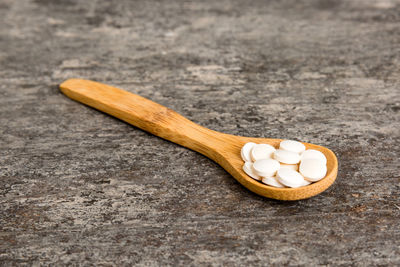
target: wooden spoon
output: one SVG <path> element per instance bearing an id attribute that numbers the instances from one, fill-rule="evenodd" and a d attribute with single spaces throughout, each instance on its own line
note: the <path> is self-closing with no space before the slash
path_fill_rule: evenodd
<path id="1" fill-rule="evenodd" d="M 276 139 L 245 137 L 226 134 L 211 130 L 194 123 L 172 110 L 135 94 L 107 85 L 92 81 L 79 79 L 70 79 L 60 84 L 60 89 L 64 94 L 72 99 L 109 114 L 148 132 L 198 152 L 215 161 L 245 187 L 255 193 L 265 197 L 281 200 L 296 200 L 308 198 L 323 192 L 333 183 L 337 176 L 338 164 L 335 154 L 330 150 L 321 146 L 310 144 L 305 144 L 307 149 L 313 149 L 321 151 L 327 157 L 327 175 L 322 180 L 300 188 L 277 188 L 266 185 L 249 177 L 242 169 L 243 163 L 240 152 L 243 145 L 248 142 L 266 143 L 278 148 L 281 139 Z"/>

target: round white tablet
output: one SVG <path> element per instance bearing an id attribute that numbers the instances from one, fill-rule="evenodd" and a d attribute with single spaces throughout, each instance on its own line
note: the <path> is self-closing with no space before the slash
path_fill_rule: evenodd
<path id="1" fill-rule="evenodd" d="M 301 174 L 296 171 L 289 169 L 284 168 L 277 171 L 277 180 L 282 184 L 289 187 L 295 188 L 303 186 L 304 180 L 304 179 Z"/>
<path id="2" fill-rule="evenodd" d="M 297 164 L 288 164 L 280 163 L 280 168 L 286 168 L 291 169 L 297 171 L 298 171 L 299 165 Z"/>
<path id="3" fill-rule="evenodd" d="M 255 173 L 256 174 L 260 176 L 266 177 L 270 176 L 274 176 L 277 170 L 279 170 L 280 166 L 279 162 L 275 160 L 271 159 L 260 159 L 262 160 L 258 160 L 253 163 L 253 169 Z"/>
<path id="4" fill-rule="evenodd" d="M 325 165 L 327 162 L 327 160 L 325 156 L 322 152 L 316 150 L 310 149 L 309 150 L 305 150 L 301 155 L 301 160 L 310 159 L 317 159 L 321 160 Z"/>
<path id="5" fill-rule="evenodd" d="M 280 143 L 280 149 L 297 153 L 301 153 L 301 152 L 305 151 L 305 147 L 301 142 L 290 140 L 285 140 Z"/>
<path id="6" fill-rule="evenodd" d="M 272 146 L 268 144 L 256 144 L 252 149 L 250 155 L 251 153 L 251 158 L 254 162 L 261 159 L 268 159 L 272 157 L 272 155 L 276 149 Z"/>
<path id="7" fill-rule="evenodd" d="M 274 158 L 280 162 L 282 163 L 289 164 L 295 164 L 299 163 L 300 159 L 300 155 L 299 154 L 295 152 L 279 149 L 274 152 Z"/>
<path id="8" fill-rule="evenodd" d="M 274 177 L 263 177 L 262 180 L 263 183 L 268 185 L 280 188 L 284 188 L 285 186 L 278 182 L 276 178 Z"/>
<path id="9" fill-rule="evenodd" d="M 317 159 L 305 159 L 301 161 L 299 169 L 301 174 L 309 181 L 315 182 L 320 180 L 325 177 L 327 171 L 327 167 L 326 166 L 321 160 Z"/>
<path id="10" fill-rule="evenodd" d="M 254 173 L 252 167 L 253 164 L 250 162 L 245 162 L 245 164 L 243 166 L 243 170 L 247 175 L 256 180 L 261 180 L 261 177 Z"/>
<path id="11" fill-rule="evenodd" d="M 310 184 L 311 184 L 311 182 L 304 179 L 304 181 L 302 185 L 302 186 L 306 186 Z"/>
<path id="12" fill-rule="evenodd" d="M 252 149 L 256 144 L 252 142 L 248 142 L 242 147 L 241 152 L 241 156 L 243 160 L 243 161 L 247 162 L 251 162 L 251 158 L 250 153 Z"/>

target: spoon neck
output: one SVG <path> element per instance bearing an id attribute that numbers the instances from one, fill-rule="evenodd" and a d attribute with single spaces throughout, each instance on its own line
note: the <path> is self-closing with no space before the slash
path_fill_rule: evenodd
<path id="1" fill-rule="evenodd" d="M 223 151 L 223 148 L 228 145 L 225 134 L 215 131 L 209 129 L 201 126 L 187 119 L 176 113 L 173 117 L 174 117 L 175 123 L 171 122 L 167 124 L 163 130 L 156 135 L 163 138 L 183 146 L 200 153 L 215 161 L 219 162 L 220 151 Z"/>

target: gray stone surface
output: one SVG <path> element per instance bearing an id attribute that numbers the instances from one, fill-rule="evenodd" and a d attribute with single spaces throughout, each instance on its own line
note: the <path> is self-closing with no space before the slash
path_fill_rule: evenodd
<path id="1" fill-rule="evenodd" d="M 335 1 L 331 0 L 293 1 L 154 1 L 0 0 L 0 265 L 74 265 L 125 266 L 136 264 L 145 266 L 352 265 L 400 265 L 400 171 L 400 1 L 381 0 Z M 327 146 L 337 153 L 340 163 L 337 182 L 327 191 L 311 199 L 295 202 L 281 202 L 262 198 L 246 190 L 221 168 L 201 155 L 155 137 L 104 114 L 70 100 L 59 92 L 56 85 L 73 76 L 115 85 L 149 98 L 173 109 L 202 125 L 223 132 L 248 136 L 292 138 Z"/>

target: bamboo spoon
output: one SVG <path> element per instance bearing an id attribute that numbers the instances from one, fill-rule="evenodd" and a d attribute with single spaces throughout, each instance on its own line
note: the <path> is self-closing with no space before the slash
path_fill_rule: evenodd
<path id="1" fill-rule="evenodd" d="M 246 142 L 265 143 L 277 147 L 282 139 L 276 139 L 245 137 L 226 134 L 211 130 L 196 124 L 170 109 L 147 99 L 126 91 L 107 85 L 92 81 L 79 79 L 70 79 L 60 84 L 60 89 L 64 94 L 72 99 L 114 116 L 128 123 L 160 137 L 198 152 L 215 161 L 220 165 L 245 187 L 255 193 L 265 197 L 281 200 L 296 200 L 308 198 L 323 192 L 333 183 L 337 176 L 338 164 L 335 154 L 327 148 L 312 144 L 305 144 L 307 149 L 313 149 L 321 151 L 327 157 L 327 174 L 325 178 L 308 186 L 297 188 L 276 188 L 261 183 L 249 177 L 242 170 L 243 162 L 240 155 L 241 148 Z"/>

